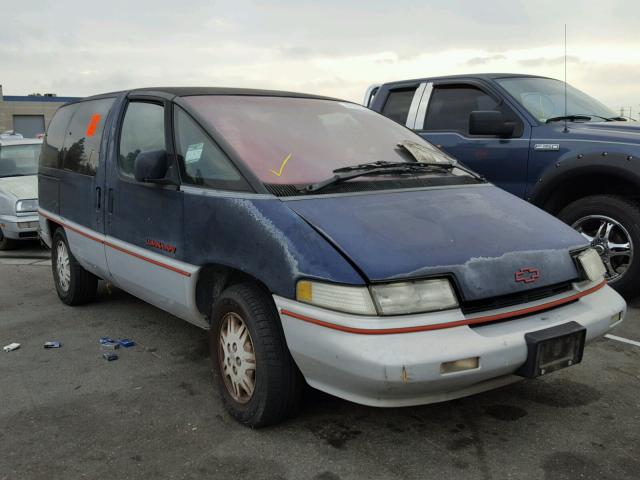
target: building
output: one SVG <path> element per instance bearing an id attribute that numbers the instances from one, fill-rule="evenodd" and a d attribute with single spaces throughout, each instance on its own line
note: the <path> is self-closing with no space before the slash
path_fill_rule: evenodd
<path id="1" fill-rule="evenodd" d="M 33 138 L 37 135 L 45 132 L 45 130 L 58 107 L 70 101 L 77 100 L 79 97 L 59 97 L 54 94 L 34 94 L 26 96 L 3 96 L 2 86 L 0 84 L 0 133 L 8 131 L 14 131 L 21 134 L 26 138 Z"/>

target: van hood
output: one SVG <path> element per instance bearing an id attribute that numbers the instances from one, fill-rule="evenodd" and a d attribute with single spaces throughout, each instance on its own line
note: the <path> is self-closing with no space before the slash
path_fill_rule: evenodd
<path id="1" fill-rule="evenodd" d="M 287 199 L 286 204 L 319 232 L 350 260 L 370 282 L 396 281 L 436 275 L 452 275 L 464 300 L 480 300 L 574 280 L 580 277 L 569 251 L 588 246 L 582 236 L 552 216 L 520 199 L 492 185 L 453 187 L 412 191 L 379 192 L 366 194 Z M 525 267 L 539 270 L 539 278 L 529 283 L 516 281 L 516 273 Z"/>
<path id="2" fill-rule="evenodd" d="M 0 195 L 5 194 L 3 195 L 9 194 L 15 196 L 17 200 L 38 198 L 38 179 L 37 175 L 31 175 L 27 176 L 9 177 L 0 178 Z"/>

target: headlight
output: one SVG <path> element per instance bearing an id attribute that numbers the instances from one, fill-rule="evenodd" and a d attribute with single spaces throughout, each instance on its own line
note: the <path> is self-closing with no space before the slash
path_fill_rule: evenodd
<path id="1" fill-rule="evenodd" d="M 29 199 L 27 200 L 20 200 L 16 202 L 15 208 L 17 213 L 29 212 L 33 212 L 37 211 L 38 207 L 38 199 Z"/>
<path id="2" fill-rule="evenodd" d="M 363 286 L 347 286 L 315 282 L 304 280 L 298 282 L 296 290 L 296 297 L 298 301 L 337 311 L 363 315 L 392 315 L 427 312 L 454 308 L 458 306 L 458 301 L 449 281 L 445 279 L 432 279 L 412 282 L 402 282 L 371 286 L 370 289 Z"/>
<path id="3" fill-rule="evenodd" d="M 458 301 L 449 281 L 445 279 L 432 279 L 420 281 L 394 283 L 371 286 L 372 295 L 377 306 L 382 315 L 393 315 L 443 310 L 458 307 Z"/>
<path id="4" fill-rule="evenodd" d="M 321 307 L 344 312 L 365 315 L 376 315 L 376 310 L 367 287 L 338 285 L 314 282 L 303 280 L 297 283 L 296 294 L 297 300 L 303 302 L 315 305 Z"/>
<path id="5" fill-rule="evenodd" d="M 606 272 L 606 269 L 599 255 L 595 249 L 590 248 L 577 255 L 577 259 L 589 280 L 594 281 L 602 280 Z"/>

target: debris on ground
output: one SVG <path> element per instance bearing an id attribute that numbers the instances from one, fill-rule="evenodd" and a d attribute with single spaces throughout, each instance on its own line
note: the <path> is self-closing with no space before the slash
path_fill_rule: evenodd
<path id="1" fill-rule="evenodd" d="M 126 338 L 125 339 L 121 339 L 120 338 L 119 343 L 122 347 L 129 348 L 135 346 L 135 342 L 133 340 Z"/>
<path id="2" fill-rule="evenodd" d="M 11 344 L 4 346 L 3 349 L 6 352 L 10 352 L 18 349 L 19 347 L 20 349 L 20 344 L 18 343 L 11 343 Z"/>
<path id="3" fill-rule="evenodd" d="M 113 361 L 118 359 L 118 354 L 114 352 L 110 351 L 111 352 L 107 352 L 103 353 L 103 357 L 108 361 Z"/>
<path id="4" fill-rule="evenodd" d="M 61 348 L 61 343 L 58 341 L 48 341 L 44 343 L 44 348 L 47 349 Z"/>

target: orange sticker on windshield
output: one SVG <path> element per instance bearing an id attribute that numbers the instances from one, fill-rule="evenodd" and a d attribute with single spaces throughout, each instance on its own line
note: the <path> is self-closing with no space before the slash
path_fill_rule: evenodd
<path id="1" fill-rule="evenodd" d="M 91 137 L 94 135 L 98 125 L 101 119 L 101 115 L 99 114 L 93 114 L 90 119 L 87 126 L 86 133 L 85 132 L 86 137 Z"/>

